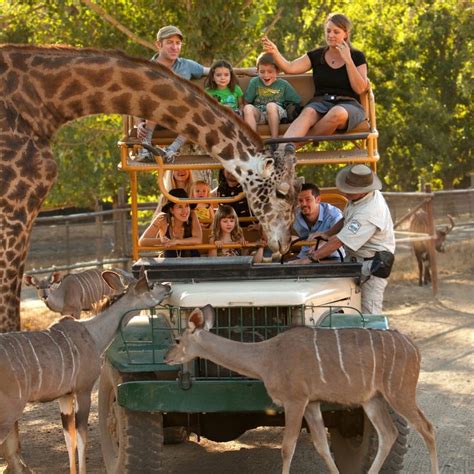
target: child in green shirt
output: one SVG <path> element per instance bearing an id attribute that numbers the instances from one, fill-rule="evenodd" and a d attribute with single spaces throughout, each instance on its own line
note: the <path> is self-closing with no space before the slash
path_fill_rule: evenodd
<path id="1" fill-rule="evenodd" d="M 274 60 L 272 55 L 268 53 L 262 53 L 257 59 L 257 68 L 258 76 L 251 79 L 245 93 L 244 97 L 247 104 L 244 108 L 244 121 L 255 131 L 258 124 L 268 123 L 272 138 L 278 137 L 278 132 L 280 121 L 288 116 L 285 108 L 288 103 L 300 104 L 301 99 L 291 84 L 287 81 L 278 77 L 280 71 Z"/>
<path id="2" fill-rule="evenodd" d="M 218 60 L 213 63 L 205 82 L 205 89 L 208 94 L 217 99 L 219 103 L 230 108 L 239 115 L 242 115 L 243 101 L 243 92 L 238 83 L 238 81 L 231 64 L 227 61 L 223 60 Z"/>

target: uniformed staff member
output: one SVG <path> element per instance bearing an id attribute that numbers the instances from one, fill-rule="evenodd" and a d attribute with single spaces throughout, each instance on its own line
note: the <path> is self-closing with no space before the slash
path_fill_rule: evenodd
<path id="1" fill-rule="evenodd" d="M 378 314 L 382 312 L 384 292 L 394 259 L 395 241 L 392 218 L 386 202 L 380 191 L 382 184 L 377 175 L 368 167 L 364 165 L 358 164 L 347 166 L 338 172 L 336 179 L 336 186 L 347 198 L 349 202 L 343 213 L 343 218 L 331 227 L 328 231 L 321 233 L 315 233 L 314 238 L 319 235 L 329 240 L 318 249 L 308 254 L 308 258 L 302 259 L 298 263 L 316 262 L 332 254 L 335 250 L 344 245 L 350 259 L 362 262 L 362 282 L 361 286 L 362 308 L 362 314 Z"/>

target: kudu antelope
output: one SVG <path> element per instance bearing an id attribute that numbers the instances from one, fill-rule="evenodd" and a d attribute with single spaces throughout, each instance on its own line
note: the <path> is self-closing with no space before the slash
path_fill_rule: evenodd
<path id="1" fill-rule="evenodd" d="M 282 447 L 283 473 L 288 474 L 304 415 L 310 430 L 315 448 L 326 463 L 331 473 L 337 473 L 338 469 L 331 456 L 319 403 L 323 401 L 349 406 L 361 405 L 377 431 L 379 443 L 378 451 L 368 474 L 378 473 L 398 436 L 398 432 L 388 413 L 385 401 L 400 415 L 404 417 L 422 436 L 430 452 L 432 473 L 439 473 L 433 427 L 416 404 L 416 389 L 420 367 L 420 353 L 409 338 L 394 330 L 342 329 L 331 329 L 296 327 L 265 341 L 256 343 L 240 343 L 210 333 L 214 320 L 214 310 L 209 306 L 194 310 L 188 318 L 188 325 L 177 345 L 172 347 L 164 359 L 170 365 L 185 363 L 197 357 L 206 358 L 217 364 L 246 376 L 262 380 L 269 395 L 276 404 L 285 409 L 285 428 Z"/>
<path id="2" fill-rule="evenodd" d="M 95 311 L 103 299 L 114 294 L 114 290 L 105 282 L 101 275 L 103 271 L 96 269 L 92 269 L 76 273 L 67 274 L 63 277 L 60 272 L 54 272 L 48 277 L 42 279 L 38 279 L 31 275 L 24 275 L 24 281 L 27 286 L 34 286 L 37 290 L 38 296 L 46 305 L 51 311 L 58 312 L 62 315 L 71 315 L 78 320 L 82 311 Z M 133 281 L 133 276 L 129 273 L 115 268 L 115 272 L 121 274 L 124 279 L 129 282 Z"/>
<path id="3" fill-rule="evenodd" d="M 113 340 L 121 322 L 121 317 L 125 312 L 142 308 L 156 306 L 170 294 L 170 286 L 162 284 L 149 287 L 145 277 L 128 285 L 124 284 L 119 274 L 107 270 L 103 274 L 104 280 L 117 292 L 125 293 L 119 299 L 95 317 L 81 321 L 66 316 L 46 330 L 35 332 L 16 332 L 0 334 L 0 439 L 0 455 L 6 460 L 8 472 L 28 472 L 26 466 L 20 456 L 18 429 L 18 421 L 27 403 L 35 401 L 44 402 L 59 399 L 63 429 L 69 457 L 71 474 L 76 472 L 76 450 L 80 473 L 85 474 L 87 425 L 90 408 L 92 388 L 100 373 L 101 355 Z M 130 319 L 131 315 L 123 320 L 124 325 Z"/>
<path id="4" fill-rule="evenodd" d="M 419 286 L 427 285 L 431 281 L 431 264 L 429 250 L 429 243 L 426 241 L 416 241 L 412 243 L 417 262 L 419 273 Z M 422 209 L 415 213 L 410 223 L 410 231 L 418 233 L 430 233 L 430 228 L 428 220 L 428 214 Z M 444 228 L 440 229 L 436 229 L 436 234 L 435 247 L 436 251 L 443 253 L 445 252 L 445 244 L 447 236 L 452 230 L 455 224 L 453 218 L 448 213 L 447 217 L 451 223 Z"/>

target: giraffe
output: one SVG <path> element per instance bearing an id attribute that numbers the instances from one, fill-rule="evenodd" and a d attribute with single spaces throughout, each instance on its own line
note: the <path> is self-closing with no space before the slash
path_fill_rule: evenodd
<path id="1" fill-rule="evenodd" d="M 264 149 L 262 140 L 233 113 L 220 105 L 196 86 L 156 63 L 128 56 L 121 52 L 86 48 L 80 49 L 64 46 L 7 45 L 0 46 L 0 307 L 0 332 L 19 330 L 19 307 L 21 284 L 32 225 L 41 205 L 56 178 L 57 168 L 51 152 L 50 141 L 55 132 L 65 123 L 83 116 L 101 113 L 131 114 L 155 121 L 201 145 L 228 170 L 235 175 L 245 191 L 250 207 L 266 233 L 270 248 L 275 252 L 288 250 L 298 187 L 294 169 L 294 153 L 272 152 Z"/>

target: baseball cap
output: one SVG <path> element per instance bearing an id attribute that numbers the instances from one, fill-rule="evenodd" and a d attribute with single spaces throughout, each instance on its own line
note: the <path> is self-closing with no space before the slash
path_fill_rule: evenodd
<path id="1" fill-rule="evenodd" d="M 181 39 L 183 39 L 183 35 L 181 31 L 175 26 L 171 25 L 161 27 L 157 33 L 157 40 L 160 41 L 169 37 L 176 35 L 180 36 Z"/>

